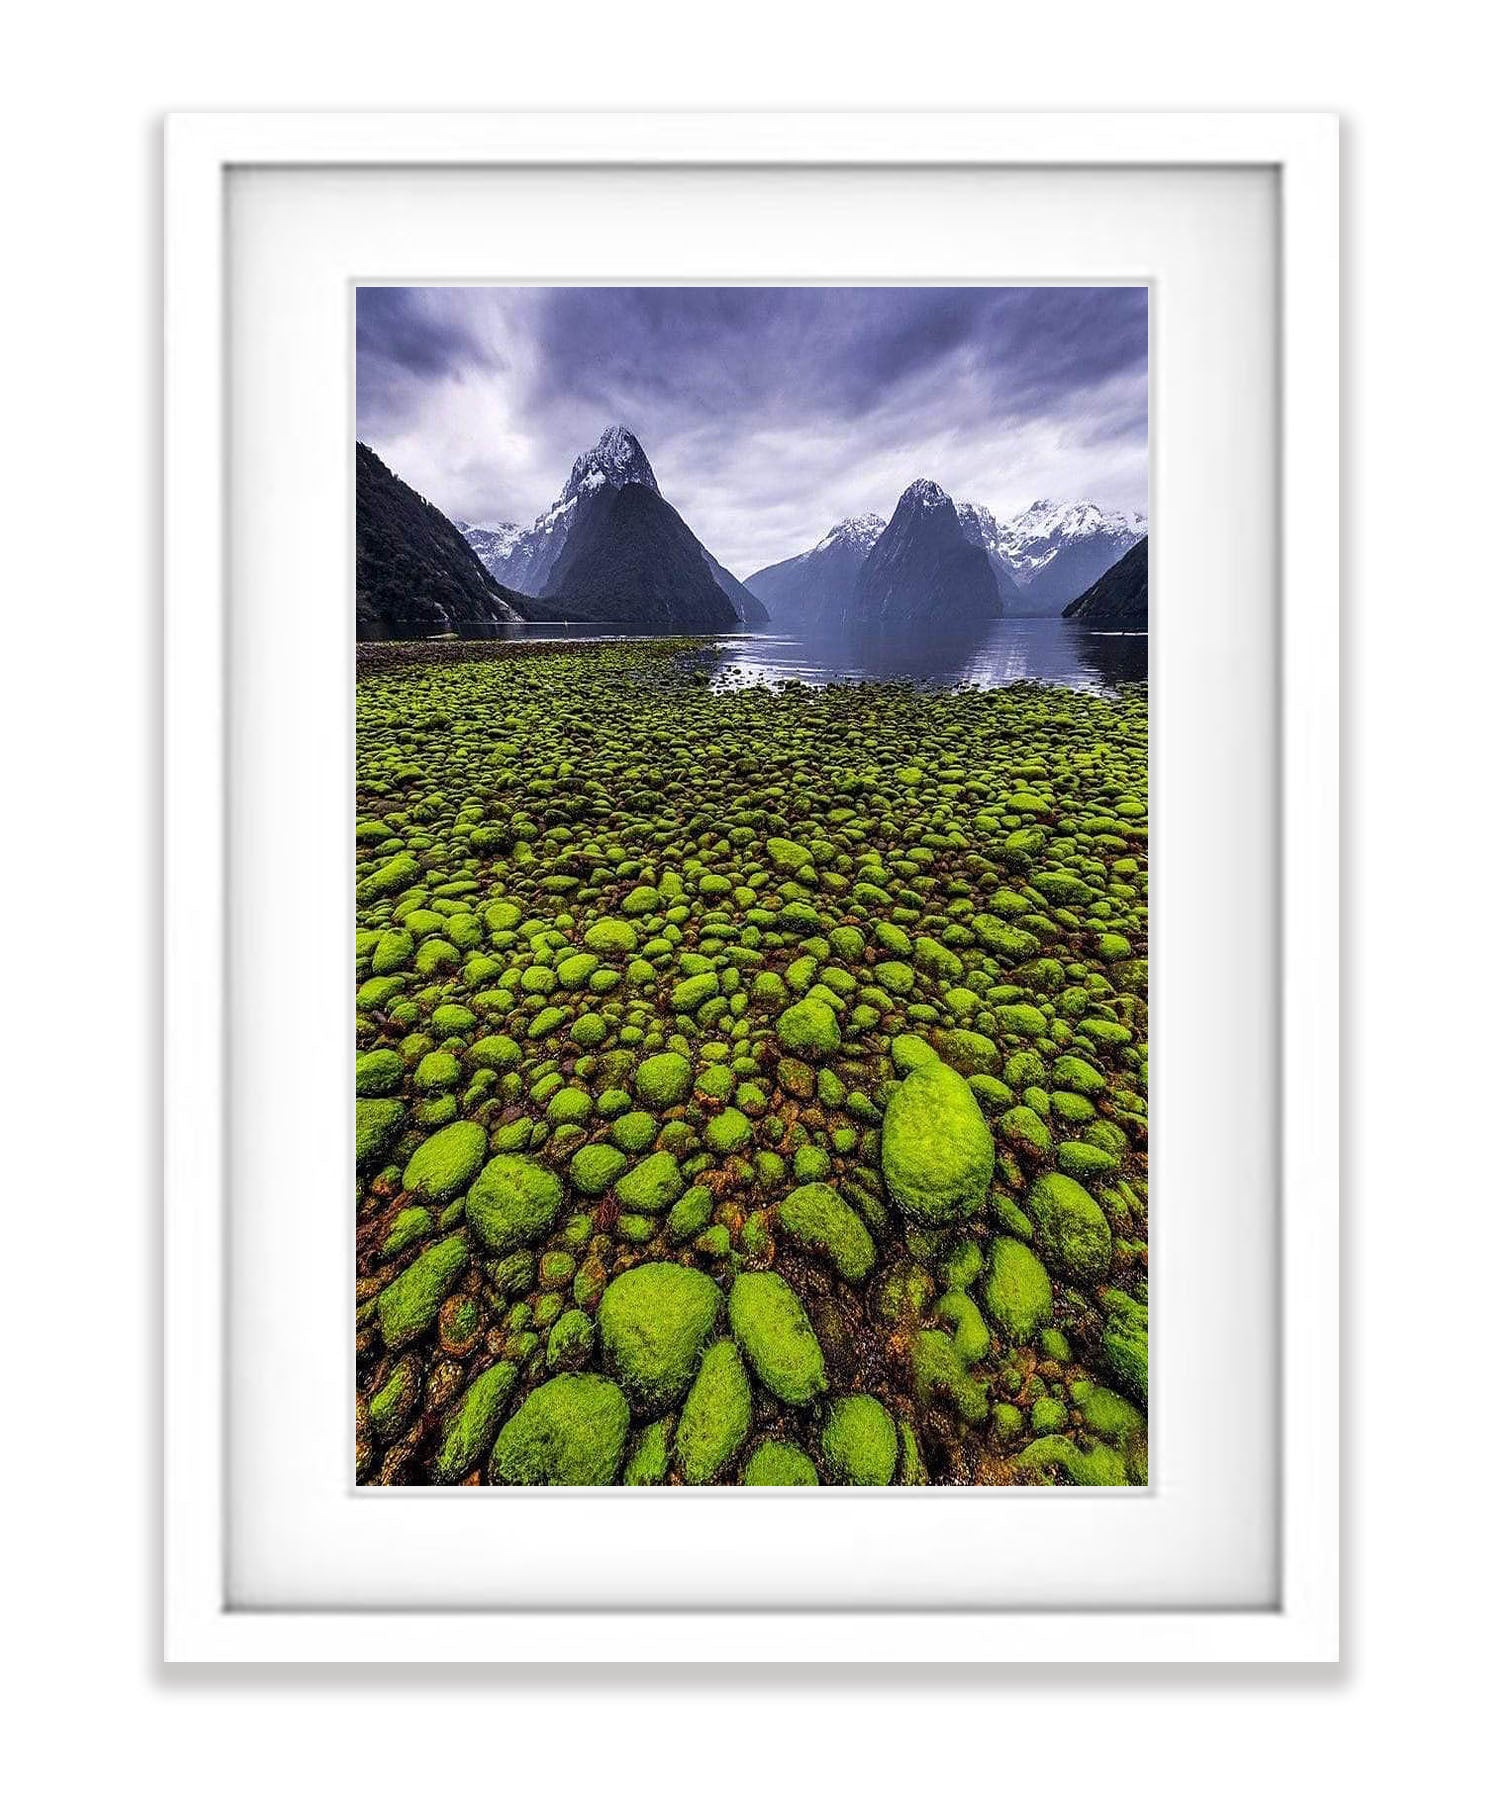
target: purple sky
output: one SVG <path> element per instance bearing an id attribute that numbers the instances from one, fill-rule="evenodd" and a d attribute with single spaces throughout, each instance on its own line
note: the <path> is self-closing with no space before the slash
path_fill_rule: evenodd
<path id="1" fill-rule="evenodd" d="M 640 438 L 666 497 L 714 554 L 739 576 L 811 546 L 840 518 L 872 510 L 888 517 L 902 488 L 920 475 L 1007 518 L 1035 499 L 1089 499 L 1124 510 L 1147 511 L 1147 297 L 1145 288 L 370 288 L 357 295 L 357 432 L 393 469 L 452 517 L 530 523 L 559 493 L 575 456 L 616 421 Z"/>

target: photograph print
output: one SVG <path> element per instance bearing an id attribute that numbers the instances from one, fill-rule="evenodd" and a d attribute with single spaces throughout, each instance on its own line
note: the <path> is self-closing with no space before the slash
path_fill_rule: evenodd
<path id="1" fill-rule="evenodd" d="M 1144 287 L 478 287 L 360 286 L 355 307 L 354 1466 L 357 1483 L 382 1486 L 1139 1487 L 1148 1481 L 1148 295 Z"/>

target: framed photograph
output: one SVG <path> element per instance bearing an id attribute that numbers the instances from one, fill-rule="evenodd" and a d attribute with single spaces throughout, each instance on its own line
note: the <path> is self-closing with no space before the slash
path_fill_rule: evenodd
<path id="1" fill-rule="evenodd" d="M 286 115 L 177 115 L 167 132 L 166 1656 L 185 1661 L 1329 1661 L 1338 1657 L 1337 678 L 1337 126 L 1325 115 Z"/>

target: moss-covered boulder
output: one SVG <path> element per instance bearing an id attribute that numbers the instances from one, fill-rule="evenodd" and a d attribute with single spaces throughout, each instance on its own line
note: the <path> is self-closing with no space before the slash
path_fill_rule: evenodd
<path id="1" fill-rule="evenodd" d="M 378 1295 L 377 1315 L 383 1340 L 389 1349 L 399 1349 L 424 1334 L 434 1324 L 440 1304 L 469 1263 L 469 1247 L 462 1234 L 453 1234 L 423 1252 Z"/>
<path id="2" fill-rule="evenodd" d="M 1073 1179 L 1056 1171 L 1038 1176 L 1026 1193 L 1023 1206 L 1035 1229 L 1035 1242 L 1043 1262 L 1059 1277 L 1076 1286 L 1094 1285 L 1108 1275 L 1112 1254 L 1112 1240 L 1109 1225 L 1097 1202 Z"/>
<path id="3" fill-rule="evenodd" d="M 907 1217 L 925 1225 L 947 1225 L 975 1214 L 983 1204 L 994 1170 L 995 1150 L 989 1127 L 968 1082 L 941 1062 L 920 1063 L 907 1074 L 888 1105 L 883 1121 L 880 1146 L 881 1166 L 890 1195 Z"/>
<path id="4" fill-rule="evenodd" d="M 779 1043 L 790 1055 L 807 1060 L 815 1060 L 834 1054 L 841 1045 L 841 1033 L 836 1012 L 828 1002 L 815 996 L 809 996 L 787 1008 L 777 1020 L 776 1029 Z"/>
<path id="5" fill-rule="evenodd" d="M 721 1340 L 706 1351 L 682 1409 L 675 1440 L 675 1457 L 685 1483 L 695 1485 L 712 1482 L 748 1436 L 752 1414 L 751 1387 L 739 1352 L 731 1341 Z"/>
<path id="6" fill-rule="evenodd" d="M 647 1157 L 615 1182 L 615 1192 L 622 1208 L 634 1213 L 655 1214 L 667 1210 L 684 1192 L 686 1181 L 677 1157 L 664 1150 Z"/>
<path id="7" fill-rule="evenodd" d="M 804 1487 L 820 1485 L 816 1467 L 810 1458 L 798 1447 L 771 1438 L 760 1444 L 749 1458 L 742 1479 L 743 1485 L 754 1486 Z"/>
<path id="8" fill-rule="evenodd" d="M 692 1381 L 703 1345 L 719 1319 L 723 1296 L 714 1281 L 703 1272 L 671 1262 L 649 1262 L 618 1275 L 603 1292 L 598 1311 L 598 1325 L 606 1366 L 616 1375 L 638 1408 L 649 1413 L 661 1412 L 679 1400 Z"/>
<path id="9" fill-rule="evenodd" d="M 1148 1308 L 1119 1290 L 1110 1290 L 1103 1296 L 1106 1320 L 1101 1347 L 1105 1364 L 1123 1386 L 1144 1405 L 1148 1399 Z"/>
<path id="10" fill-rule="evenodd" d="M 355 1110 L 355 1158 L 357 1168 L 364 1169 L 375 1166 L 400 1135 L 407 1110 L 401 1101 L 393 1099 L 358 1099 Z"/>
<path id="11" fill-rule="evenodd" d="M 1029 1247 L 1013 1237 L 1001 1236 L 992 1245 L 983 1291 L 985 1309 L 1008 1342 L 1017 1346 L 1029 1343 L 1038 1329 L 1051 1320 L 1053 1309 L 1052 1283 L 1045 1267 Z"/>
<path id="12" fill-rule="evenodd" d="M 623 1392 L 612 1382 L 594 1374 L 557 1375 L 533 1391 L 501 1430 L 496 1441 L 491 1466 L 492 1480 L 501 1485 L 604 1485 L 613 1482 L 623 1457 L 630 1421 L 630 1409 Z"/>
<path id="13" fill-rule="evenodd" d="M 809 1319 L 795 1292 L 781 1276 L 769 1271 L 739 1275 L 728 1298 L 731 1330 L 762 1385 L 789 1406 L 807 1405 L 827 1388 L 823 1351 Z"/>
<path id="14" fill-rule="evenodd" d="M 563 1206 L 564 1186 L 554 1172 L 530 1156 L 506 1152 L 491 1159 L 471 1186 L 465 1203 L 465 1216 L 477 1242 L 494 1255 L 505 1255 L 537 1241 L 549 1232 Z"/>
<path id="15" fill-rule="evenodd" d="M 515 1364 L 501 1360 L 473 1379 L 446 1419 L 434 1464 L 434 1475 L 440 1484 L 461 1481 L 491 1449 L 504 1407 L 515 1386 L 519 1372 Z"/>
<path id="16" fill-rule="evenodd" d="M 674 1106 L 686 1098 L 692 1086 L 692 1067 L 687 1058 L 676 1052 L 668 1051 L 646 1058 L 636 1072 L 635 1086 L 637 1094 L 643 1105 L 653 1110 Z"/>
<path id="17" fill-rule="evenodd" d="M 439 1202 L 453 1198 L 467 1187 L 480 1168 L 489 1144 L 483 1127 L 470 1121 L 459 1120 L 435 1132 L 413 1155 L 407 1164 L 402 1184 L 408 1193 Z"/>
<path id="18" fill-rule="evenodd" d="M 821 1436 L 822 1451 L 831 1472 L 844 1485 L 889 1485 L 896 1470 L 898 1447 L 897 1426 L 885 1406 L 869 1395 L 854 1395 L 834 1400 Z"/>
<path id="19" fill-rule="evenodd" d="M 832 1187 L 822 1182 L 811 1182 L 794 1189 L 778 1207 L 778 1223 L 789 1236 L 832 1261 L 843 1279 L 855 1283 L 864 1281 L 875 1264 L 875 1244 L 863 1221 Z"/>

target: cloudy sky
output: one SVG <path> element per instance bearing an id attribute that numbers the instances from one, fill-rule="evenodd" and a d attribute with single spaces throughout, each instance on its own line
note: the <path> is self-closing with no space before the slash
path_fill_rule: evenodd
<path id="1" fill-rule="evenodd" d="M 452 517 L 529 523 L 557 497 L 576 455 L 617 421 L 639 437 L 667 497 L 713 554 L 740 576 L 811 546 L 840 518 L 869 511 L 888 517 L 902 488 L 920 475 L 1007 518 L 1037 498 L 1095 500 L 1104 506 L 1147 511 L 1147 342 L 1145 288 L 366 288 L 357 293 L 357 431 L 399 475 Z"/>

